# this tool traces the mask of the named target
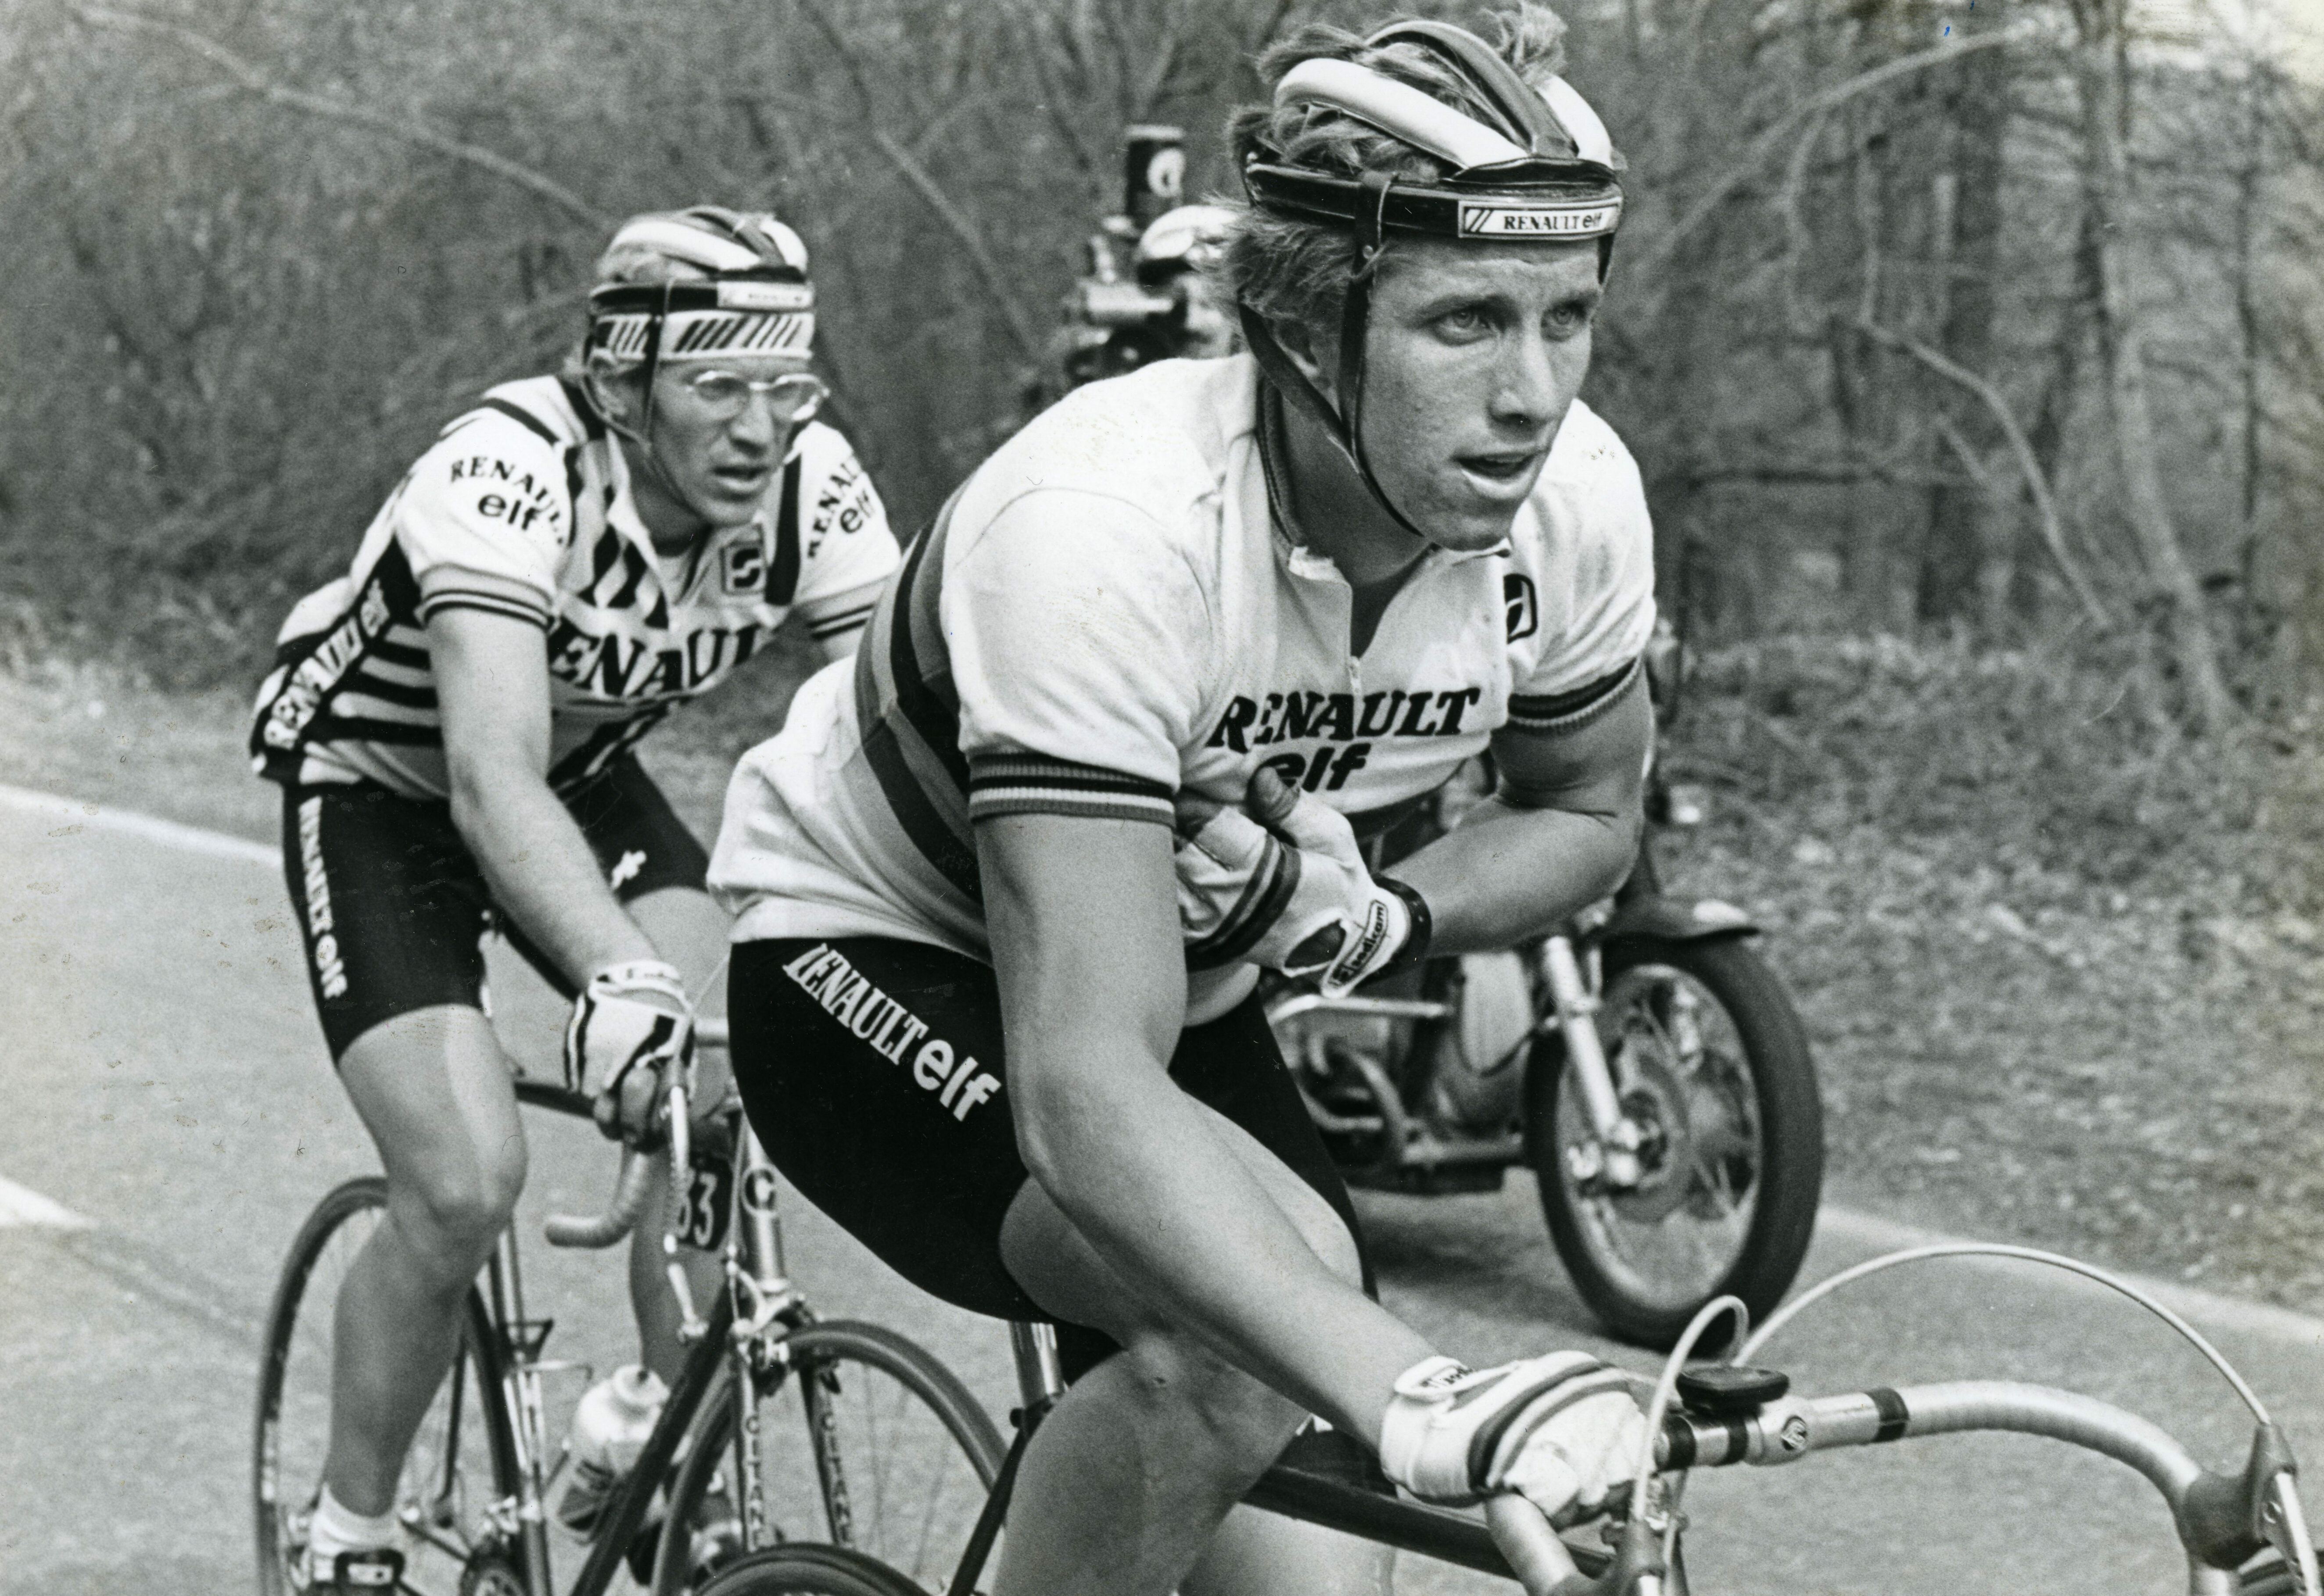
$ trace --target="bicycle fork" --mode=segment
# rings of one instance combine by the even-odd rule
[[[1583,975],[1572,939],[1562,932],[1549,937],[1543,946],[1542,963],[1554,1004],[1554,1021],[1563,1041],[1567,1075],[1579,1094],[1590,1127],[1589,1138],[1553,1150],[1576,1184],[1587,1188],[1630,1189],[1637,1186],[1644,1173],[1639,1152],[1645,1140],[1639,1124],[1624,1112],[1594,1018],[1600,1004]]]
[[[489,1400],[495,1397],[510,1404],[509,1428],[513,1437],[521,1493],[517,1500],[493,1504],[493,1527],[519,1552],[529,1596],[551,1596],[549,1579],[549,1555],[544,1504],[545,1484],[540,1461],[547,1454],[541,1376],[551,1368],[538,1358],[549,1327],[546,1322],[537,1325],[525,1318],[521,1279],[513,1226],[503,1231],[487,1270],[487,1287],[492,1322],[503,1331],[507,1372],[498,1393],[479,1393]]]

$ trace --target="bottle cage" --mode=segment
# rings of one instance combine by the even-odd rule
[[[1252,205],[1277,215],[1353,228],[1360,248],[1344,295],[1338,364],[1339,409],[1293,364],[1263,319],[1247,305],[1237,307],[1247,344],[1270,384],[1317,422],[1348,458],[1373,499],[1403,531],[1429,541],[1388,499],[1371,469],[1361,429],[1370,287],[1390,232],[1461,241],[1596,241],[1602,280],[1622,211],[1621,163],[1602,122],[1576,91],[1557,77],[1538,92],[1478,37],[1449,23],[1410,21],[1388,25],[1365,39],[1366,49],[1406,42],[1432,52],[1474,89],[1492,119],[1489,123],[1398,80],[1352,61],[1317,58],[1292,69],[1276,87],[1275,105],[1317,105],[1360,121],[1447,163],[1453,171],[1439,183],[1375,171],[1351,177],[1284,164],[1278,151],[1262,142],[1250,151],[1241,174]]]

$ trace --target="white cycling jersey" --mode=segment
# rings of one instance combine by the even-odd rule
[[[296,785],[373,780],[406,797],[447,796],[440,724],[424,627],[437,610],[466,607],[521,619],[545,631],[553,719],[549,780],[563,789],[591,776],[675,708],[733,672],[791,614],[835,654],[868,621],[879,589],[900,558],[880,499],[844,436],[816,422],[802,428],[752,521],[716,531],[681,557],[659,555],[635,509],[624,455],[576,384],[547,376],[502,385],[447,427],[394,490],[364,536],[350,572],[301,600],[281,628],[275,667],[261,688],[251,744],[259,773]]]
[[[1593,718],[1632,689],[1655,616],[1650,523],[1636,464],[1607,423],[1575,402],[1507,543],[1472,555],[1430,549],[1397,595],[1360,657],[1351,652],[1351,590],[1333,562],[1290,543],[1270,515],[1260,441],[1256,365],[1243,357],[1169,362],[1078,390],[1028,426],[974,472],[910,553],[852,663],[825,668],[799,691],[782,734],[748,753],[732,780],[709,882],[737,919],[734,940],[871,934],[928,942],[988,958],[971,824],[979,818],[1030,811],[1169,822],[1180,788],[1232,803],[1259,766],[1270,764],[1370,831],[1408,810],[1506,724],[1554,730]]]

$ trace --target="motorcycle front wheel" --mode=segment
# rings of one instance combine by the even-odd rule
[[[1760,1321],[1791,1287],[1811,1239],[1820,1197],[1824,1153],[1820,1095],[1805,1032],[1780,980],[1741,939],[1678,941],[1630,938],[1606,946],[1598,1026],[1612,1081],[1627,1116],[1643,1131],[1636,1184],[1611,1185],[1595,1153],[1592,1128],[1554,1029],[1534,1043],[1526,1082],[1526,1138],[1550,1234],[1580,1296],[1613,1335],[1642,1346],[1668,1348],[1703,1304],[1724,1293],[1739,1297]]]

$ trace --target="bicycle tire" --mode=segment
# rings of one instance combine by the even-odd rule
[[[701,1596],[924,1596],[921,1587],[899,1573],[864,1554],[836,1546],[803,1543],[779,1546],[750,1555],[715,1573],[701,1587]]]
[[[784,1339],[784,1364],[759,1377],[755,1392],[762,1459],[761,1501],[766,1534],[789,1547],[817,1542],[871,1555],[907,1582],[907,1591],[941,1590],[948,1581],[1002,1461],[1006,1450],[987,1412],[945,1365],[911,1340],[874,1323],[832,1321],[807,1325]],[[669,1515],[650,1588],[658,1596],[708,1595],[693,1566],[696,1531],[718,1518],[740,1522],[739,1504],[715,1505],[713,1484],[731,1469],[740,1403],[732,1363],[699,1417],[669,1489]],[[835,1468],[817,1467],[807,1392],[811,1384]],[[909,1476],[910,1490],[891,1492],[899,1471]],[[744,1544],[746,1555],[770,1549]]]
[[[1668,1348],[1705,1301],[1731,1292],[1762,1319],[1791,1287],[1811,1241],[1821,1194],[1824,1153],[1821,1097],[1806,1032],[1779,978],[1740,939],[1677,941],[1628,937],[1605,948],[1599,1026],[1626,1105],[1662,1136],[1650,1143],[1649,1177],[1635,1192],[1610,1196],[1584,1189],[1562,1151],[1585,1132],[1577,1093],[1565,1092],[1562,1052],[1553,1036],[1536,1044],[1526,1085],[1526,1140],[1551,1236],[1579,1295],[1611,1334],[1642,1346]],[[1720,1016],[1705,1041],[1703,1004]],[[1672,1005],[1655,1020],[1656,1001]]]
[[[346,1182],[327,1194],[306,1218],[285,1259],[266,1320],[254,1429],[252,1480],[260,1596],[298,1596],[289,1565],[304,1546],[304,1521],[319,1482],[329,1408],[331,1330],[338,1280],[388,1204],[385,1180],[370,1176]],[[504,1359],[481,1296],[472,1289],[462,1314],[462,1346],[452,1372],[423,1418],[399,1484],[395,1510],[413,1532],[403,1587],[417,1596],[461,1596],[471,1572],[512,1572],[521,1580],[521,1546],[491,1527],[496,1516],[512,1525],[521,1479],[514,1433],[500,1393]],[[489,1495],[474,1490],[477,1474],[489,1485]]]

